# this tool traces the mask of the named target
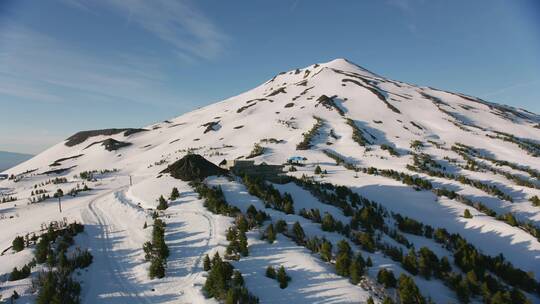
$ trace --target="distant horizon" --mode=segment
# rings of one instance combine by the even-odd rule
[[[37,154],[79,131],[119,127],[139,127],[170,118],[242,93],[271,78],[279,72],[339,58],[345,58],[380,75],[403,82],[471,95],[487,101],[525,109],[540,114],[540,20],[540,2],[531,0],[512,2],[502,0],[478,1],[429,2],[418,0],[392,0],[368,2],[345,1],[337,5],[323,1],[287,1],[272,3],[198,1],[194,2],[161,0],[150,2],[67,0],[44,2],[6,0],[0,4],[0,107],[8,111],[0,122],[0,129],[10,131],[0,133],[0,150]]]

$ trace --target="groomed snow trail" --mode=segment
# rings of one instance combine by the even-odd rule
[[[90,281],[86,281],[86,285],[89,285],[82,298],[83,303],[95,303],[101,301],[113,302],[150,303],[146,298],[140,295],[139,286],[131,281],[127,269],[122,263],[119,256],[114,250],[114,245],[115,239],[111,237],[112,231],[111,227],[112,222],[98,206],[104,202],[107,202],[106,198],[126,188],[125,186],[115,190],[106,192],[91,200],[88,205],[88,208],[82,211],[82,217],[85,222],[87,229],[93,225],[90,232],[98,232],[90,241],[93,255],[94,255],[94,266],[90,272]],[[99,293],[104,289],[111,291],[108,293]]]
[[[205,303],[210,302],[201,294],[201,287],[204,282],[203,259],[204,255],[213,253],[224,237],[224,231],[217,231],[218,227],[227,226],[221,223],[221,217],[212,214],[206,210],[196,195],[189,194],[172,203],[168,209],[162,213],[161,217],[166,223],[166,242],[169,247],[170,255],[167,260],[166,276],[161,279],[148,279],[148,263],[144,259],[142,245],[151,238],[152,225],[150,215],[151,211],[140,206],[150,207],[152,200],[147,197],[141,198],[127,194],[129,187],[123,186],[102,193],[88,202],[87,208],[81,210],[81,216],[89,236],[88,245],[94,256],[94,262],[82,278],[83,284],[82,303]],[[160,187],[150,187],[150,192],[165,188],[165,184]],[[182,189],[184,194],[193,192],[190,188]],[[144,221],[148,223],[148,229],[143,229]]]

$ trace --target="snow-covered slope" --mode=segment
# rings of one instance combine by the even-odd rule
[[[540,279],[540,236],[519,227],[526,223],[540,228],[540,208],[530,202],[531,197],[540,195],[540,116],[525,110],[491,103],[468,95],[413,85],[385,78],[341,58],[279,74],[256,88],[234,97],[140,129],[112,130],[81,134],[58,144],[29,160],[4,172],[16,178],[0,182],[0,191],[18,200],[0,205],[0,250],[9,247],[14,236],[37,230],[41,223],[66,216],[97,226],[86,235],[88,246],[98,254],[93,267],[107,268],[110,263],[122,276],[116,286],[119,297],[110,296],[116,291],[100,283],[100,273],[83,276],[83,300],[130,298],[140,302],[172,302],[181,297],[188,301],[205,300],[202,296],[196,256],[223,248],[225,228],[227,219],[207,213],[195,196],[171,210],[169,238],[179,251],[171,255],[171,275],[160,282],[146,278],[141,244],[150,232],[140,230],[147,216],[140,208],[154,208],[159,194],[168,195],[173,185],[190,192],[188,184],[166,177],[157,178],[164,168],[189,152],[199,153],[214,163],[252,156],[256,163],[283,164],[292,156],[306,157],[305,164],[289,174],[299,177],[305,174],[319,180],[349,187],[355,192],[379,203],[388,210],[461,235],[485,254],[495,256],[501,253],[514,265]],[[295,277],[310,284],[309,271],[321,275],[313,282],[326,279],[344,295],[304,290],[305,286],[292,284],[280,299],[280,289],[265,290],[256,286],[267,283],[263,273],[253,277],[255,283],[246,284],[262,300],[275,295],[275,301],[307,297],[306,302],[347,302],[353,299],[364,300],[372,293],[354,288],[329,271],[327,265],[309,255],[304,249],[291,246],[289,240],[277,240],[285,248],[270,248],[255,237],[250,242],[255,250],[255,256],[234,266],[246,276],[265,269],[256,261],[273,260],[299,270]],[[44,186],[53,193],[59,187],[66,191],[83,181],[78,176],[81,171],[113,170],[92,184],[90,194],[66,200],[64,213],[58,214],[53,199],[34,204],[27,204],[35,185],[58,176],[68,177],[68,183]],[[452,190],[463,198],[480,203],[500,215],[510,213],[519,221],[517,226],[493,216],[489,216],[457,199],[436,195],[431,191],[421,191],[392,178],[362,170],[371,167],[394,170],[429,180],[434,187]],[[443,283],[418,278],[417,282],[425,293],[438,302],[458,301]],[[15,266],[24,264],[29,255],[8,253],[0,258],[0,274],[8,272]],[[322,204],[293,184],[285,186],[303,208]],[[372,255],[376,267],[391,267],[398,273],[404,271],[396,263],[378,252]],[[453,173],[456,178],[431,174],[414,159],[422,154],[430,160],[426,166],[433,172]],[[93,238],[99,235],[103,225],[111,225],[106,241],[98,242]],[[226,181],[217,179],[228,192],[235,188]],[[328,172],[322,176],[313,173],[317,165]],[[329,155],[337,155],[347,163],[337,164]],[[247,199],[231,194],[231,204],[243,204],[234,200]],[[465,208],[471,211],[473,219],[463,218]],[[332,207],[323,204],[320,209],[330,213]],[[188,236],[195,239],[183,242],[178,239]],[[539,300],[534,294],[527,294],[534,302]],[[429,240],[428,245],[434,248],[440,246]],[[114,276],[103,271],[103,278]],[[110,255],[98,250],[106,247]],[[370,270],[369,276],[376,277],[376,272]],[[194,258],[184,257],[182,250]],[[175,284],[184,286],[173,291]],[[205,229],[218,229],[209,234]],[[336,211],[336,219],[344,216]],[[444,249],[440,256],[449,255]],[[130,176],[134,185],[128,186]]]

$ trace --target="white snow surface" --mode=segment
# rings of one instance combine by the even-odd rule
[[[420,140],[425,146],[422,151],[473,179],[498,186],[513,198],[513,204],[459,182],[417,174],[437,185],[444,185],[501,213],[511,212],[519,219],[540,226],[540,207],[532,206],[528,199],[540,193],[538,189],[521,186],[499,174],[468,171],[447,162],[443,158],[457,159],[459,165],[467,164],[451,148],[456,142],[472,146],[484,155],[540,171],[540,158],[525,151],[514,143],[493,137],[500,131],[536,144],[540,144],[540,116],[524,110],[490,103],[468,96],[391,80],[370,72],[341,58],[331,61],[284,73],[245,93],[162,122],[144,127],[145,131],[125,136],[123,132],[108,136],[92,136],[81,143],[70,147],[61,142],[29,160],[2,173],[18,175],[18,180],[0,180],[0,194],[15,196],[17,201],[0,204],[0,251],[9,248],[15,236],[39,231],[41,224],[64,218],[85,223],[85,232],[76,238],[77,246],[88,248],[95,257],[92,265],[75,276],[82,282],[82,303],[214,303],[201,292],[205,273],[202,269],[202,256],[224,250],[227,243],[225,234],[233,219],[208,212],[189,184],[159,172],[191,151],[202,155],[217,165],[223,159],[231,160],[249,155],[256,142],[264,147],[264,153],[252,159],[257,163],[284,164],[290,156],[306,157],[305,165],[288,174],[313,176],[314,166],[319,165],[328,173],[315,179],[349,187],[356,192],[383,205],[388,209],[461,235],[484,253],[494,255],[501,253],[514,265],[540,278],[540,242],[525,231],[484,215],[454,200],[437,197],[429,191],[420,191],[388,178],[352,172],[337,164],[322,152],[328,148],[363,168],[371,166],[415,174],[405,167],[412,162],[410,142]],[[261,240],[259,230],[249,232],[250,255],[232,264],[244,275],[248,289],[265,303],[348,303],[365,301],[373,293],[335,274],[331,265],[323,262],[315,255],[281,235],[273,245]],[[166,241],[171,251],[167,266],[167,277],[149,280],[141,244],[150,239],[152,219],[150,215],[160,195],[169,196],[172,187],[177,187],[182,195],[162,214],[166,224]],[[0,256],[0,294],[7,299],[15,290],[22,296],[16,303],[33,303],[36,293],[31,287],[31,279],[12,282],[6,280],[13,267],[21,267],[32,259],[32,248],[16,253],[9,249]],[[70,181],[65,184],[37,186],[52,195],[59,187],[66,192],[84,182],[77,176],[84,170],[118,169],[112,173],[98,174],[96,181],[86,183],[93,189],[73,198],[66,196],[62,203],[63,212],[59,214],[57,200],[51,199],[30,205],[28,201],[36,185],[56,177],[65,177]],[[295,210],[317,208],[346,223],[350,220],[337,208],[321,203],[308,192],[292,184],[275,185],[279,191],[290,193],[295,201]],[[259,209],[265,209],[261,201],[247,193],[244,186],[227,178],[208,178],[207,183],[221,186],[229,203],[245,211],[251,203]],[[453,292],[436,280],[424,280],[418,276],[414,278],[424,294],[440,303],[457,302]],[[322,231],[318,225],[297,215],[288,215],[269,209],[273,221],[282,218],[291,224],[299,220],[308,235],[324,236],[333,243],[342,240],[342,235]],[[290,286],[283,290],[263,274],[268,265],[284,265],[292,278]],[[404,272],[399,265],[379,253],[369,254],[375,264],[368,274],[373,280],[379,267],[391,268],[397,274]],[[297,150],[296,146],[315,122],[314,116],[323,119],[323,125],[308,150]],[[367,149],[352,140],[352,128],[345,123],[351,118],[371,143]],[[89,145],[109,138],[131,145],[109,152],[100,144]],[[408,235],[415,244],[429,245],[439,256],[450,254],[432,241]],[[540,185],[538,180],[521,171],[476,159],[496,168],[522,177]],[[342,113],[318,103],[321,95],[331,97]],[[368,89],[344,78],[375,88],[391,106],[387,105]],[[390,145],[401,154],[396,157],[381,149],[382,144]],[[472,220],[461,217],[466,207],[473,213]],[[47,170],[68,169],[58,174],[44,174]],[[540,303],[538,297],[529,295],[533,302]],[[215,122],[210,130],[203,124]],[[49,166],[58,160],[59,166]]]

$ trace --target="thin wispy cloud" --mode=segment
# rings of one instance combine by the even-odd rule
[[[24,28],[14,26],[0,32],[0,40],[4,42],[5,47],[0,49],[0,95],[25,99],[34,102],[66,102],[77,103],[73,98],[78,98],[80,102],[112,102],[117,101],[134,102],[142,104],[173,103],[176,98],[172,93],[168,95],[165,89],[155,90],[162,87],[161,82],[165,80],[165,76],[160,69],[160,63],[149,58],[141,57],[135,54],[122,54],[117,56],[99,57],[94,56],[52,37]]]
[[[70,0],[62,0],[71,6],[85,10],[95,10],[106,9],[114,12],[119,16],[126,19],[126,26],[138,26],[174,48],[181,58],[191,61],[197,59],[214,59],[223,51],[223,45],[230,39],[217,26],[191,3],[183,1],[156,0],[152,1],[138,0],[108,0],[104,1]]]
[[[514,84],[489,92],[486,93],[481,96],[486,97],[491,97],[499,95],[518,89],[526,87],[535,86],[539,84],[540,84],[540,79],[534,79],[534,80],[522,82]]]

